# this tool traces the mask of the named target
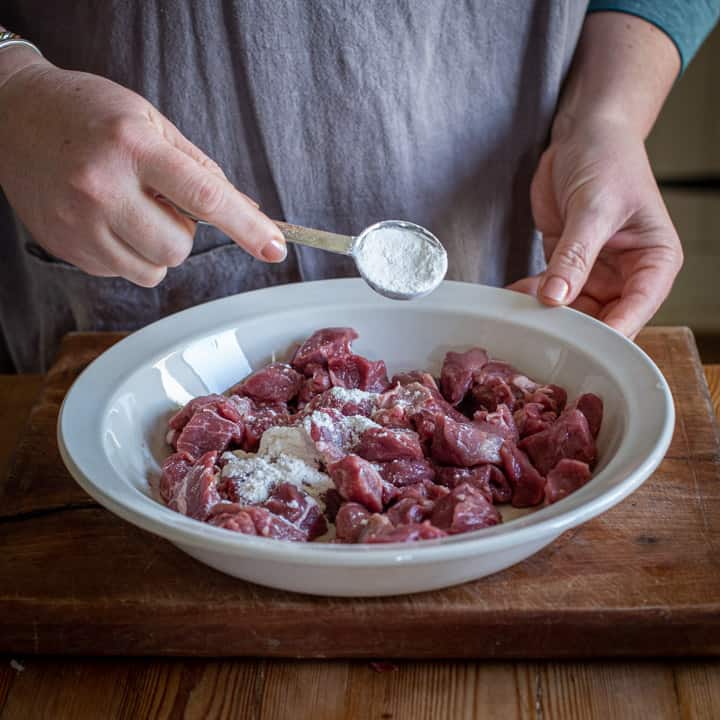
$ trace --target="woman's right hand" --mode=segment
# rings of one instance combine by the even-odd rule
[[[158,199],[162,195],[189,212],[217,226],[235,242],[260,260],[278,262],[287,255],[283,236],[271,220],[257,209],[257,205],[230,183],[216,164],[182,135],[177,128],[142,97],[102,77],[57,68],[24,46],[2,50],[3,71],[13,61],[20,66],[0,77],[0,185],[13,208],[39,244],[51,254],[97,276],[121,276],[141,286],[157,286],[169,268],[181,264],[191,252],[195,224]]]

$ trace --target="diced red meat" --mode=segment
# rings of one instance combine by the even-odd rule
[[[163,463],[161,469],[161,475],[158,488],[160,496],[166,504],[170,501],[177,487],[184,479],[187,474],[195,463],[195,459],[187,453],[182,452],[169,455]]]
[[[537,505],[543,501],[545,487],[545,479],[533,466],[525,453],[512,444],[508,444],[500,450],[506,475],[512,489],[512,497],[511,502],[514,507],[529,507]]]
[[[580,411],[586,418],[592,436],[596,438],[599,432],[601,426],[603,415],[603,400],[595,394],[587,393],[580,396],[575,404],[576,409]]]
[[[266,366],[254,372],[230,391],[231,394],[249,396],[255,401],[268,404],[286,403],[295,398],[299,392],[304,380],[302,375],[285,363],[276,362]]]
[[[310,364],[304,368],[306,377],[301,387],[298,396],[300,403],[305,404],[309,402],[316,396],[330,389],[332,385],[329,373],[326,369],[319,365]]]
[[[336,530],[336,538],[340,541],[350,543],[356,543],[368,523],[371,513],[361,504],[354,502],[346,502],[338,510],[335,518]]]
[[[436,527],[446,531],[450,534],[456,534],[484,528],[500,523],[502,519],[498,511],[480,490],[466,482],[455,488],[445,497],[437,501],[431,516],[431,523]]]
[[[316,364],[326,367],[329,359],[339,356],[351,354],[351,343],[359,336],[354,329],[347,327],[334,327],[332,328],[325,328],[317,331],[298,348],[291,363],[294,368],[302,372],[310,364]]]
[[[212,508],[208,522],[211,525],[248,535],[257,535],[253,519],[249,513],[245,510],[244,506],[234,503],[221,502],[217,504]]]
[[[415,484],[402,487],[397,489],[397,501],[404,499],[411,498],[417,501],[428,499],[434,501],[448,494],[449,490],[445,487],[429,481],[423,481]]]
[[[565,407],[567,400],[567,392],[560,386],[550,384],[537,387],[534,391],[526,395],[524,403],[539,403],[545,411],[553,412],[557,416]]]
[[[303,414],[307,415],[316,410],[337,410],[344,416],[362,415],[370,418],[376,408],[376,398],[372,395],[365,395],[348,391],[343,388],[330,388],[329,390],[315,396],[303,409]]]
[[[229,420],[219,414],[213,408],[208,406],[199,411],[194,413],[177,437],[176,446],[177,451],[187,453],[196,458],[210,451],[222,452],[227,449],[231,442],[241,445],[244,435],[243,422]]]
[[[499,404],[494,412],[483,410],[476,411],[473,416],[473,421],[481,425],[484,423],[496,429],[496,431],[508,440],[517,442],[519,438],[519,433],[512,414],[509,409],[505,404]]]
[[[347,389],[357,389],[369,392],[382,393],[388,388],[389,384],[386,368],[384,361],[371,361],[359,355],[349,354],[332,357],[328,362],[328,368],[332,384],[335,386]]]
[[[419,523],[431,516],[435,504],[432,500],[426,499],[419,499],[407,497],[400,500],[391,506],[387,511],[386,515],[394,525],[403,525]]]
[[[378,397],[377,408],[371,418],[379,424],[387,427],[404,428],[411,428],[413,424],[412,419],[427,403],[432,402],[432,395],[429,388],[416,382],[412,382],[405,385],[396,385]]]
[[[338,491],[334,488],[330,488],[325,494],[323,498],[325,505],[325,516],[329,522],[335,522],[337,514],[343,502],[342,498]]]
[[[218,414],[227,419],[236,422],[241,419],[236,408],[230,399],[222,395],[212,394],[211,395],[196,397],[189,401],[185,406],[169,419],[168,424],[169,428],[179,431],[184,427],[194,414],[203,409],[208,408],[214,409]]]
[[[384,543],[414,542],[422,540],[430,540],[444,537],[448,534],[440,529],[434,526],[430,522],[426,521],[418,524],[401,525],[394,527],[391,524],[389,527],[385,526],[373,532],[368,532],[359,541],[371,544]]]
[[[424,481],[433,481],[435,476],[435,469],[427,460],[423,459],[401,458],[381,463],[379,471],[384,480],[397,487],[401,487]]]
[[[364,459],[376,462],[387,462],[401,458],[415,459],[419,460],[423,459],[423,453],[418,436],[415,432],[407,430],[383,428],[369,428],[363,432],[355,449],[355,453]]]
[[[517,399],[510,385],[503,378],[496,376],[491,376],[482,383],[474,384],[470,389],[471,408],[476,410],[478,409],[490,411],[495,411],[498,405],[503,404],[512,410],[515,409]]]
[[[431,374],[420,370],[413,370],[396,374],[391,379],[391,386],[401,385],[402,386],[408,385],[413,383],[417,383],[435,391],[439,390],[436,380]]]
[[[525,404],[514,412],[514,419],[520,438],[540,432],[550,427],[558,417],[554,412],[546,411],[541,403],[530,402]]]
[[[431,449],[433,459],[442,464],[466,467],[489,463],[500,464],[500,449],[505,441],[502,436],[485,427],[481,427],[474,423],[459,423],[446,416],[437,416]]]
[[[252,407],[243,417],[245,433],[241,448],[248,452],[256,452],[263,434],[269,427],[288,425],[291,421],[291,416],[285,404],[279,403]]]
[[[281,483],[263,505],[273,513],[284,518],[295,525],[306,534],[307,539],[311,540],[327,532],[327,523],[318,506],[308,494],[291,483]]]
[[[440,389],[445,399],[452,405],[457,405],[463,400],[471,385],[474,373],[478,372],[488,361],[488,356],[485,350],[478,348],[473,348],[465,352],[461,353],[451,351],[446,354],[442,367],[440,381]]]
[[[563,458],[579,460],[587,463],[592,467],[596,458],[596,447],[585,415],[578,410],[572,409],[562,413],[556,422],[546,430],[527,437],[520,442],[519,447],[528,454],[533,464],[542,475],[547,475],[554,466]]]
[[[591,476],[590,467],[585,463],[580,461],[568,459],[563,459],[548,473],[545,491],[545,497],[549,503],[554,503],[564,498],[587,483]]]
[[[489,501],[500,504],[510,502],[512,494],[512,489],[504,473],[497,466],[486,464],[469,468],[436,466],[437,482],[452,489],[464,483],[470,484],[480,490]]]
[[[216,471],[215,464],[217,453],[212,451],[203,454],[186,474],[181,482],[176,485],[168,504],[171,509],[195,519],[202,520],[206,519],[212,507],[221,500],[217,490],[215,476]]]
[[[283,517],[276,515],[264,507],[245,505],[234,503],[220,503],[212,509],[208,522],[213,525],[245,534],[254,535],[283,540],[299,542],[308,540],[307,533]]]
[[[328,465],[327,470],[341,496],[347,501],[359,503],[372,512],[380,512],[383,507],[383,495],[384,483],[378,472],[369,462],[354,454],[350,454],[336,462]]]

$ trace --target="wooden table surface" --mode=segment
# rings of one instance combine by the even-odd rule
[[[259,660],[76,659],[5,657],[0,661],[0,719],[64,718],[217,718],[317,720],[463,720],[473,718],[512,720],[569,718],[573,720],[601,719],[680,720],[720,718],[720,661],[584,662],[401,662],[391,664],[360,662],[326,662]],[[5,474],[10,457],[42,380],[40,376],[0,376],[0,478]],[[716,412],[720,417],[720,365],[705,367]]]

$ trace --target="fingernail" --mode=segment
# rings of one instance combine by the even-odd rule
[[[563,278],[556,276],[551,276],[543,285],[541,294],[545,297],[555,302],[559,303],[563,302],[567,295],[569,290],[568,283]]]
[[[287,249],[284,244],[277,240],[270,240],[261,250],[261,255],[266,261],[273,262],[281,262],[287,257]]]

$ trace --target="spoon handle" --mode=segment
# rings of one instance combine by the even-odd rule
[[[352,254],[352,247],[355,237],[342,235],[291,224],[279,221],[273,221],[281,231],[286,241],[339,254],[348,255]],[[177,212],[199,224],[210,225],[207,221],[198,218],[165,198],[162,198],[163,202],[170,204]]]
[[[274,221],[281,231],[286,241],[339,254],[347,255],[351,255],[354,237],[350,236],[337,234],[325,231],[308,228],[279,221]]]

